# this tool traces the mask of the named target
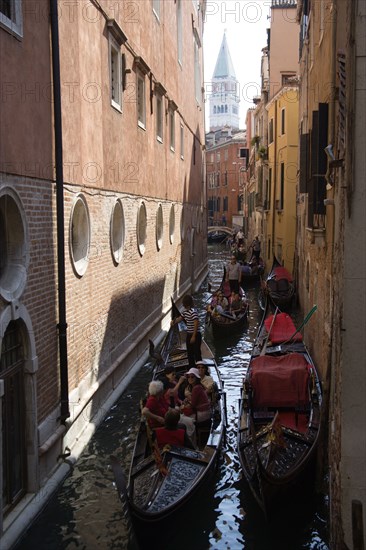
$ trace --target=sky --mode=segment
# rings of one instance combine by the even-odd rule
[[[247,109],[254,106],[251,98],[260,95],[261,49],[266,46],[267,40],[266,29],[270,27],[270,0],[207,0],[206,15],[204,26],[204,68],[205,90],[210,90],[209,84],[211,80],[225,29],[228,44],[237,79],[239,83],[240,99],[240,127],[245,128],[245,118]],[[207,110],[210,103],[206,100],[206,131],[209,127]]]

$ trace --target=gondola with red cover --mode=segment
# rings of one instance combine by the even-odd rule
[[[272,267],[266,279],[261,281],[261,287],[258,298],[262,309],[264,309],[267,299],[267,297],[271,300],[273,304],[283,310],[290,310],[294,304],[295,298],[295,282],[290,272],[274,257]]]
[[[297,496],[302,495],[300,482],[309,470],[315,456],[321,428],[322,412],[322,392],[317,370],[303,341],[302,335],[296,328],[289,314],[272,309],[269,299],[259,330],[241,392],[237,441],[237,447],[244,475],[258,503],[268,518],[279,503],[295,489]]]

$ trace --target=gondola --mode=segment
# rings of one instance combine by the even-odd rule
[[[251,273],[246,273],[242,272],[241,279],[241,284],[244,289],[255,287],[257,285],[258,285],[264,272],[264,262],[262,258],[259,258],[259,260]],[[252,268],[254,256],[253,255],[247,264]]]
[[[216,230],[214,231],[210,231],[207,236],[207,240],[209,244],[218,244],[222,243],[227,240],[231,236],[227,233]]]
[[[248,322],[249,308],[249,302],[244,290],[239,286],[239,292],[242,302],[242,308],[240,312],[236,314],[233,314],[229,311],[225,311],[218,313],[215,309],[214,302],[214,297],[220,290],[228,301],[231,294],[229,282],[225,281],[225,267],[222,281],[218,289],[213,294],[213,299],[207,310],[206,321],[206,325],[211,325],[214,338],[222,338],[241,331],[245,328]]]
[[[210,479],[216,468],[224,438],[226,423],[226,400],[220,375],[212,352],[204,340],[201,349],[203,362],[209,366],[210,374],[216,384],[216,395],[212,405],[213,413],[211,422],[196,424],[197,450],[183,447],[166,446],[160,451],[153,440],[153,435],[144,418],[140,421],[132,458],[127,486],[117,480],[121,475],[121,469],[115,458],[112,458],[112,464],[121,501],[127,503],[133,524],[145,524],[160,527],[162,522],[173,517],[177,512],[183,509]],[[160,352],[156,352],[153,342],[150,340],[150,353],[155,359],[153,379],[160,379],[166,366],[173,366],[179,376],[189,370],[185,339],[184,323],[180,323],[170,328],[161,347]],[[172,308],[172,318],[179,316],[179,311],[173,301]]]
[[[303,341],[301,333],[297,331],[290,315],[277,309],[273,312],[271,302],[267,299],[267,306],[257,336],[241,392],[238,428],[237,447],[243,472],[255,498],[268,519],[290,497],[301,498],[304,488],[301,483],[310,472],[315,456],[321,428],[322,392],[317,370]],[[315,306],[303,323],[304,325],[316,308]]]
[[[266,302],[267,295],[274,305],[279,307],[282,310],[290,310],[293,305],[295,297],[295,283],[289,271],[279,263],[276,257],[274,257],[273,263],[270,271],[265,281],[262,281],[261,288],[258,298],[259,302],[263,310]]]

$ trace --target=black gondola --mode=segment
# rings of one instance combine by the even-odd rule
[[[289,314],[271,310],[271,303],[267,299],[267,305],[252,353],[246,377],[243,382],[241,393],[237,441],[238,451],[244,475],[257,501],[267,517],[271,516],[278,503],[289,496],[290,491],[295,488],[298,498],[302,493],[300,481],[308,472],[315,456],[321,425],[322,393],[317,370],[303,341],[301,333],[297,331]],[[307,317],[312,314],[316,305]]]
[[[255,256],[252,256],[250,260],[247,263],[250,269],[250,272],[246,273],[242,270],[241,279],[241,284],[244,289],[253,287],[258,285],[264,272],[264,262],[262,258],[259,258],[259,260],[256,260]]]
[[[228,233],[216,230],[208,232],[207,238],[207,242],[210,244],[219,244],[224,242],[229,238],[231,237]]]
[[[226,270],[224,266],[224,272],[222,281],[218,289],[213,292],[213,299],[207,310],[206,323],[212,326],[212,331],[215,338],[221,338],[243,330],[246,326],[248,322],[249,308],[249,303],[244,291],[240,286],[239,288],[239,295],[242,301],[242,309],[236,314],[231,313],[230,310],[226,311],[218,312],[215,307],[215,297],[219,291],[221,292],[229,302],[231,292],[229,282],[225,280]]]
[[[121,500],[128,502],[129,511],[134,523],[154,525],[160,525],[161,521],[171,517],[183,508],[210,478],[216,467],[224,437],[226,424],[226,403],[223,386],[214,356],[207,344],[203,340],[201,348],[203,362],[210,367],[210,374],[216,384],[217,392],[212,404],[212,420],[201,425],[196,422],[196,431],[198,447],[196,450],[184,447],[166,446],[160,451],[154,442],[151,431],[144,419],[141,419],[132,458],[128,481],[126,490],[119,488]],[[154,345],[150,342],[150,351],[155,359],[153,379],[160,379],[166,366],[173,366],[179,376],[189,370],[185,339],[185,331],[181,323],[170,328],[165,338],[159,353],[155,352]],[[172,308],[172,319],[181,314],[173,301]],[[111,459],[117,481],[119,467],[115,458]]]
[[[265,281],[262,281],[261,288],[258,299],[260,306],[264,309],[267,296],[269,297],[273,304],[283,310],[289,310],[293,305],[295,297],[295,284],[291,275],[287,269],[280,264],[276,257],[274,257],[273,263],[270,271]]]

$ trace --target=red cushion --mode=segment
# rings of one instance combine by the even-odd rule
[[[309,400],[308,393],[309,364],[303,355],[298,353],[292,353],[286,355],[278,356],[264,355],[253,358],[251,362],[251,384],[253,391],[253,404],[256,408],[265,407],[301,407],[307,404]]]
[[[272,326],[273,315],[267,318],[264,323],[267,331],[271,330],[269,337],[269,341],[273,344],[279,344],[288,340],[295,333],[296,329],[295,325],[292,319],[289,314],[285,313],[278,313]],[[302,337],[301,333],[297,333],[291,341],[302,341]]]

